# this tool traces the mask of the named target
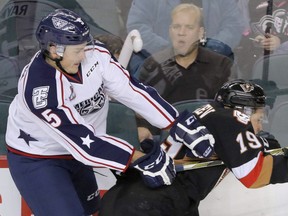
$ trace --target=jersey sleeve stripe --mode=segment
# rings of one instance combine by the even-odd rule
[[[262,152],[259,152],[259,153],[256,158],[244,164],[239,167],[233,168],[232,169],[233,174],[240,180],[242,184],[249,188],[257,179],[262,169],[264,157]]]
[[[152,96],[145,91],[142,91],[142,89],[138,88],[136,90],[135,86],[134,86],[130,84],[131,88],[136,92],[137,92],[143,96],[156,110],[158,110],[159,113],[166,118],[169,123],[171,124],[175,119],[175,118],[171,116],[173,115],[168,115],[171,113],[164,113],[165,110],[164,109],[162,110],[159,108],[162,107],[158,104],[155,104],[159,101],[155,100],[154,101],[155,97]]]
[[[149,86],[145,86],[144,84],[139,82],[138,80],[131,78],[131,80],[130,85],[132,89],[140,94],[151,104],[158,110],[161,115],[165,117],[170,124],[173,122],[178,114],[177,110],[163,99],[158,93],[155,89]],[[163,107],[166,109],[161,109]]]
[[[177,111],[173,108],[165,101],[163,99],[156,91],[154,88],[146,86],[142,83],[141,83],[137,80],[135,78],[131,77],[129,72],[121,67],[120,63],[119,63],[115,61],[111,58],[110,62],[120,69],[123,73],[129,80],[130,81],[130,85],[131,89],[141,95],[151,104],[158,110],[161,115],[165,117],[170,124],[174,121]],[[163,106],[169,110],[169,113],[164,113],[165,109],[162,110],[158,107],[160,107]]]
[[[105,146],[107,145],[107,149],[102,149],[102,152],[99,148],[98,150],[98,145],[100,145],[101,140],[99,137],[95,142],[95,143],[97,151],[96,153],[95,150],[93,156],[83,149],[80,145],[76,143],[71,139],[59,130],[50,130],[50,132],[54,131],[55,137],[55,138],[59,137],[59,143],[62,143],[63,146],[69,149],[69,151],[77,160],[81,161],[85,164],[92,166],[101,166],[122,171],[126,169],[131,159],[131,155],[133,155],[134,151],[133,147],[128,148],[128,146],[126,143],[120,142],[118,140],[114,139],[115,143],[117,141],[117,144],[113,143],[107,143]],[[120,156],[116,157],[120,160],[119,161],[115,161],[115,155],[111,154],[111,158],[106,158],[108,159],[101,158],[102,153],[103,153],[108,150],[109,152],[109,145],[111,145],[112,144],[120,149],[114,153]],[[52,126],[45,122],[45,123],[48,127],[52,127]],[[96,156],[98,155],[99,157]],[[113,160],[114,157],[114,162]]]

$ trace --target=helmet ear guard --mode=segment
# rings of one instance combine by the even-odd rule
[[[63,57],[65,49],[65,46],[61,45],[56,45],[56,54],[62,57]]]

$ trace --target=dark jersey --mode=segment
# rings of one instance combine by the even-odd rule
[[[102,200],[102,208],[100,211],[100,216],[121,215],[134,216],[152,216],[157,215],[162,216],[199,216],[198,207],[200,201],[206,197],[209,192],[227,175],[227,170],[223,164],[219,166],[191,170],[177,173],[177,177],[171,186],[159,188],[155,190],[147,188],[143,183],[138,173],[128,172],[127,176],[123,176],[118,179],[117,184],[110,189],[104,196]],[[204,106],[195,111],[200,120],[208,129],[213,135],[215,139],[215,151],[219,157],[240,181],[248,188],[255,183],[261,175],[262,168],[266,169],[265,159],[266,157],[265,150],[270,148],[269,144],[266,139],[255,135],[249,117],[239,111],[231,109],[224,109],[217,104],[212,103]],[[287,182],[287,162],[285,156],[273,156],[273,168],[270,183]],[[187,150],[186,147],[174,141],[170,147],[165,149],[171,157],[178,156]]]
[[[152,86],[157,89],[161,96],[170,103],[174,103],[179,101],[191,99],[213,99],[217,91],[228,79],[231,73],[232,62],[226,57],[202,47],[199,47],[198,54],[195,61],[186,68],[183,67],[176,62],[174,54],[171,48],[168,48],[148,58],[140,69],[139,76],[139,80],[148,85]]]
[[[255,135],[249,117],[238,110],[221,108],[218,104],[209,104],[196,110],[195,111],[200,120],[214,136],[215,140],[215,144],[214,146],[215,152],[225,164],[231,170],[238,180],[247,187],[252,187],[259,179],[264,171],[269,179],[272,171],[273,173],[270,180],[271,183],[282,182],[287,182],[287,161],[285,156],[272,156],[267,163],[267,159],[265,149],[269,147],[269,143],[265,138]],[[283,171],[284,175],[280,176],[276,174],[273,169],[279,169]],[[268,171],[270,166],[271,172]],[[260,184],[261,186],[265,186]]]
[[[287,165],[286,158],[282,156],[269,156],[271,161],[267,163],[266,150],[280,146],[276,140],[267,139],[261,136],[256,136],[249,117],[240,111],[232,109],[226,109],[222,107],[217,103],[210,103],[194,111],[203,125],[205,125],[215,139],[214,149],[216,154],[234,174],[239,181],[247,187],[259,187],[265,185],[258,184],[260,176],[263,175],[263,171],[265,171],[265,175],[264,179],[270,179],[270,183],[286,182],[288,179],[287,171],[283,171]],[[162,144],[169,156],[175,159],[183,159],[183,157],[191,157],[191,150],[184,146],[182,143],[176,142],[169,136],[166,141]],[[280,169],[284,172],[275,172]],[[267,167],[268,165],[270,168],[270,172]],[[273,165],[275,168],[271,169]],[[273,173],[271,177],[271,172]]]

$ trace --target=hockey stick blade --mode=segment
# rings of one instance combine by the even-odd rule
[[[175,166],[176,172],[180,172],[184,171],[197,169],[210,167],[224,165],[224,162],[220,160],[212,160],[210,161],[204,161],[206,162],[198,161],[194,161],[188,162],[184,164],[178,164]],[[281,155],[288,155],[288,147],[283,148],[274,149],[266,151],[265,152],[265,153],[270,154],[274,156]]]

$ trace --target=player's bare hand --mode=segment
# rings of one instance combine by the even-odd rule
[[[141,142],[145,140],[146,139],[153,139],[153,136],[149,129],[144,127],[138,127],[138,136],[139,142]]]

